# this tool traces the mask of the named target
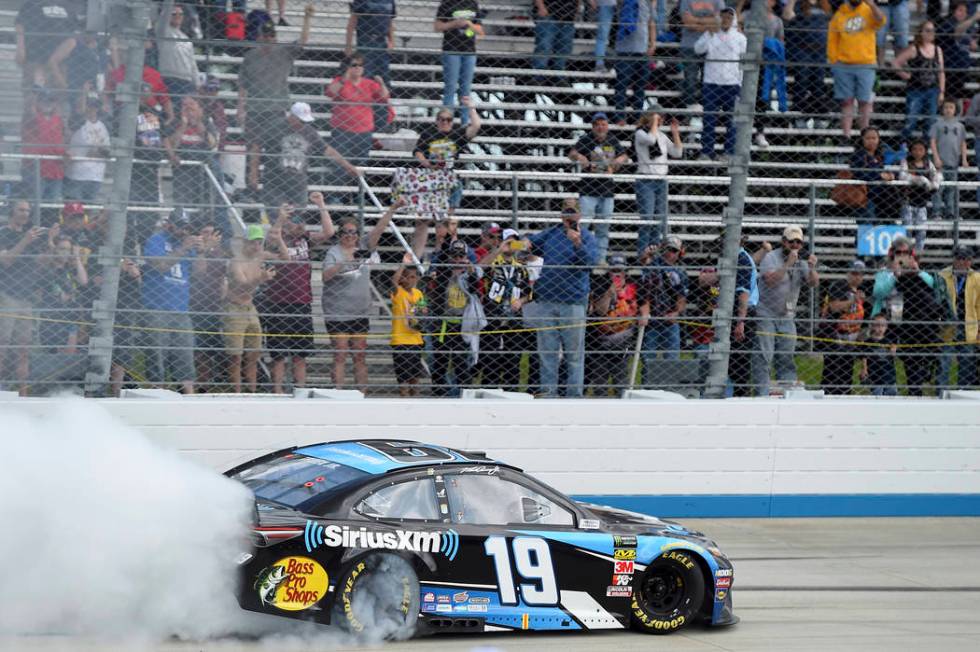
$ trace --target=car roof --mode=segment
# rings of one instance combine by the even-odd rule
[[[489,464],[513,467],[487,457],[484,452],[462,451],[442,446],[407,440],[370,439],[329,442],[294,448],[295,453],[345,465],[371,474],[378,475],[413,467],[456,464]]]

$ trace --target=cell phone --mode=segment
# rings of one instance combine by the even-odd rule
[[[804,247],[800,249],[799,254],[799,258],[801,259],[805,259],[809,258],[810,255],[810,251],[805,247]]]
[[[568,228],[573,231],[579,231],[579,226],[577,222],[570,222],[566,224],[568,224]]]
[[[522,251],[526,249],[526,243],[521,240],[513,240],[509,243],[511,251]]]

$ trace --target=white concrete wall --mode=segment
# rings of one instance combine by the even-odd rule
[[[486,451],[490,456],[521,467],[563,491],[574,494],[688,495],[875,494],[976,494],[980,506],[980,402],[924,400],[698,401],[632,401],[612,400],[544,401],[362,400],[203,398],[173,400],[131,399],[98,401],[107,410],[160,444],[219,470],[277,448],[330,440],[375,437],[413,439],[465,449]],[[43,415],[50,399],[12,399],[0,405]]]

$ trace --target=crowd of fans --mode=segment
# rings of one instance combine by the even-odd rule
[[[319,135],[311,105],[291,97],[289,76],[310,38],[315,5],[306,5],[296,42],[280,41],[285,3],[244,14],[244,2],[234,6],[252,40],[236,72],[237,105],[232,126],[217,93],[222,81],[199,68],[194,44],[203,32],[230,38],[227,11],[219,19],[209,7],[162,0],[145,43],[130,197],[132,205],[169,206],[159,220],[135,211],[120,274],[112,374],[115,392],[127,382],[180,386],[185,393],[216,386],[257,391],[260,359],[267,353],[271,391],[307,385],[307,359],[314,354],[314,258],[322,255],[320,314],[333,356],[332,385],[369,388],[368,339],[387,335],[372,330],[382,235],[410,199],[398,197],[368,229],[355,218],[333,219],[326,205],[348,203],[336,188],[361,175],[376,133],[392,123],[390,53],[395,44],[395,0],[353,0],[341,69],[321,87],[331,106],[329,142]],[[412,245],[385,283],[389,290],[391,359],[401,395],[418,395],[427,376],[434,396],[448,396],[477,385],[523,389],[545,397],[603,395],[611,385],[676,386],[676,363],[695,362],[694,386],[704,385],[720,278],[714,266],[695,271],[685,260],[685,243],[671,232],[666,202],[670,160],[688,156],[725,163],[734,152],[736,128],[731,119],[742,83],[744,1],[680,0],[672,21],[665,2],[598,0],[588,3],[597,20],[595,70],[615,72],[613,107],[591,115],[590,128],[566,153],[582,175],[577,199],[566,199],[552,226],[530,234],[486,223],[477,248],[461,238],[456,217],[464,187],[455,181],[444,220],[417,220]],[[970,247],[956,247],[950,267],[935,275],[918,269],[926,245],[924,225],[932,215],[958,215],[957,171],[968,167],[967,128],[980,128],[980,102],[965,97],[966,71],[980,13],[954,0],[945,19],[928,18],[910,34],[908,0],[880,7],[872,0],[790,0],[781,8],[768,1],[765,29],[766,70],[758,107],[768,113],[771,91],[786,111],[785,61],[798,63],[793,105],[807,113],[827,114],[824,67],[831,71],[843,138],[851,138],[856,100],[860,137],[849,165],[854,179],[867,184],[863,204],[851,206],[859,223],[905,222],[912,237],[895,239],[871,284],[865,261],[853,260],[842,281],[823,282],[800,226],[786,226],[778,246],[740,251],[732,331],[731,394],[768,396],[771,382],[797,382],[797,312],[802,288],[817,288],[825,390],[842,394],[863,382],[876,394],[894,394],[901,381],[894,362],[901,361],[909,391],[974,384],[980,287]],[[24,69],[23,186],[36,201],[12,200],[8,224],[0,231],[0,376],[26,392],[35,333],[43,350],[71,356],[87,344],[91,301],[98,296],[104,270],[92,254],[105,240],[109,215],[87,209],[103,193],[112,134],[118,133],[125,67],[118,46],[78,27],[83,9],[70,0],[27,0],[17,18],[17,59]],[[451,171],[482,125],[470,92],[483,28],[478,0],[442,0],[432,26],[443,37],[442,107],[414,144],[415,165],[425,173]],[[535,0],[535,70],[566,70],[581,0]],[[237,244],[229,210],[215,209],[225,176],[218,157],[233,125],[241,129],[246,144],[245,185],[267,223],[248,223]],[[648,108],[644,95],[658,42],[677,41],[683,63],[681,120]],[[871,120],[875,85],[886,66],[907,82],[907,120],[891,161]],[[608,244],[618,173],[635,162],[639,227],[633,264]],[[326,193],[310,192],[312,168],[327,160]],[[636,122],[631,148],[625,148],[609,126]],[[680,134],[683,119],[699,144],[686,148]],[[161,184],[159,160],[170,161],[172,184]],[[764,118],[755,135],[756,146],[768,147]],[[884,48],[890,30],[897,54],[889,61]],[[725,130],[724,144],[715,145],[716,125]],[[37,204],[64,205],[60,211],[42,211]]]

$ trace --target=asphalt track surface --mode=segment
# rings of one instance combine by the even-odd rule
[[[60,636],[0,639],[0,650],[126,652],[136,649],[157,652],[312,650],[380,649],[386,652],[427,652],[431,650],[474,650],[593,652],[636,650],[715,651],[784,650],[789,651],[980,650],[980,518],[858,518],[852,519],[681,519],[682,523],[710,534],[733,559],[735,566],[734,604],[742,622],[733,627],[715,629],[693,628],[666,637],[622,632],[545,634],[490,634],[427,638],[367,648],[319,644],[236,640],[172,642],[134,646],[131,642],[93,641]]]

